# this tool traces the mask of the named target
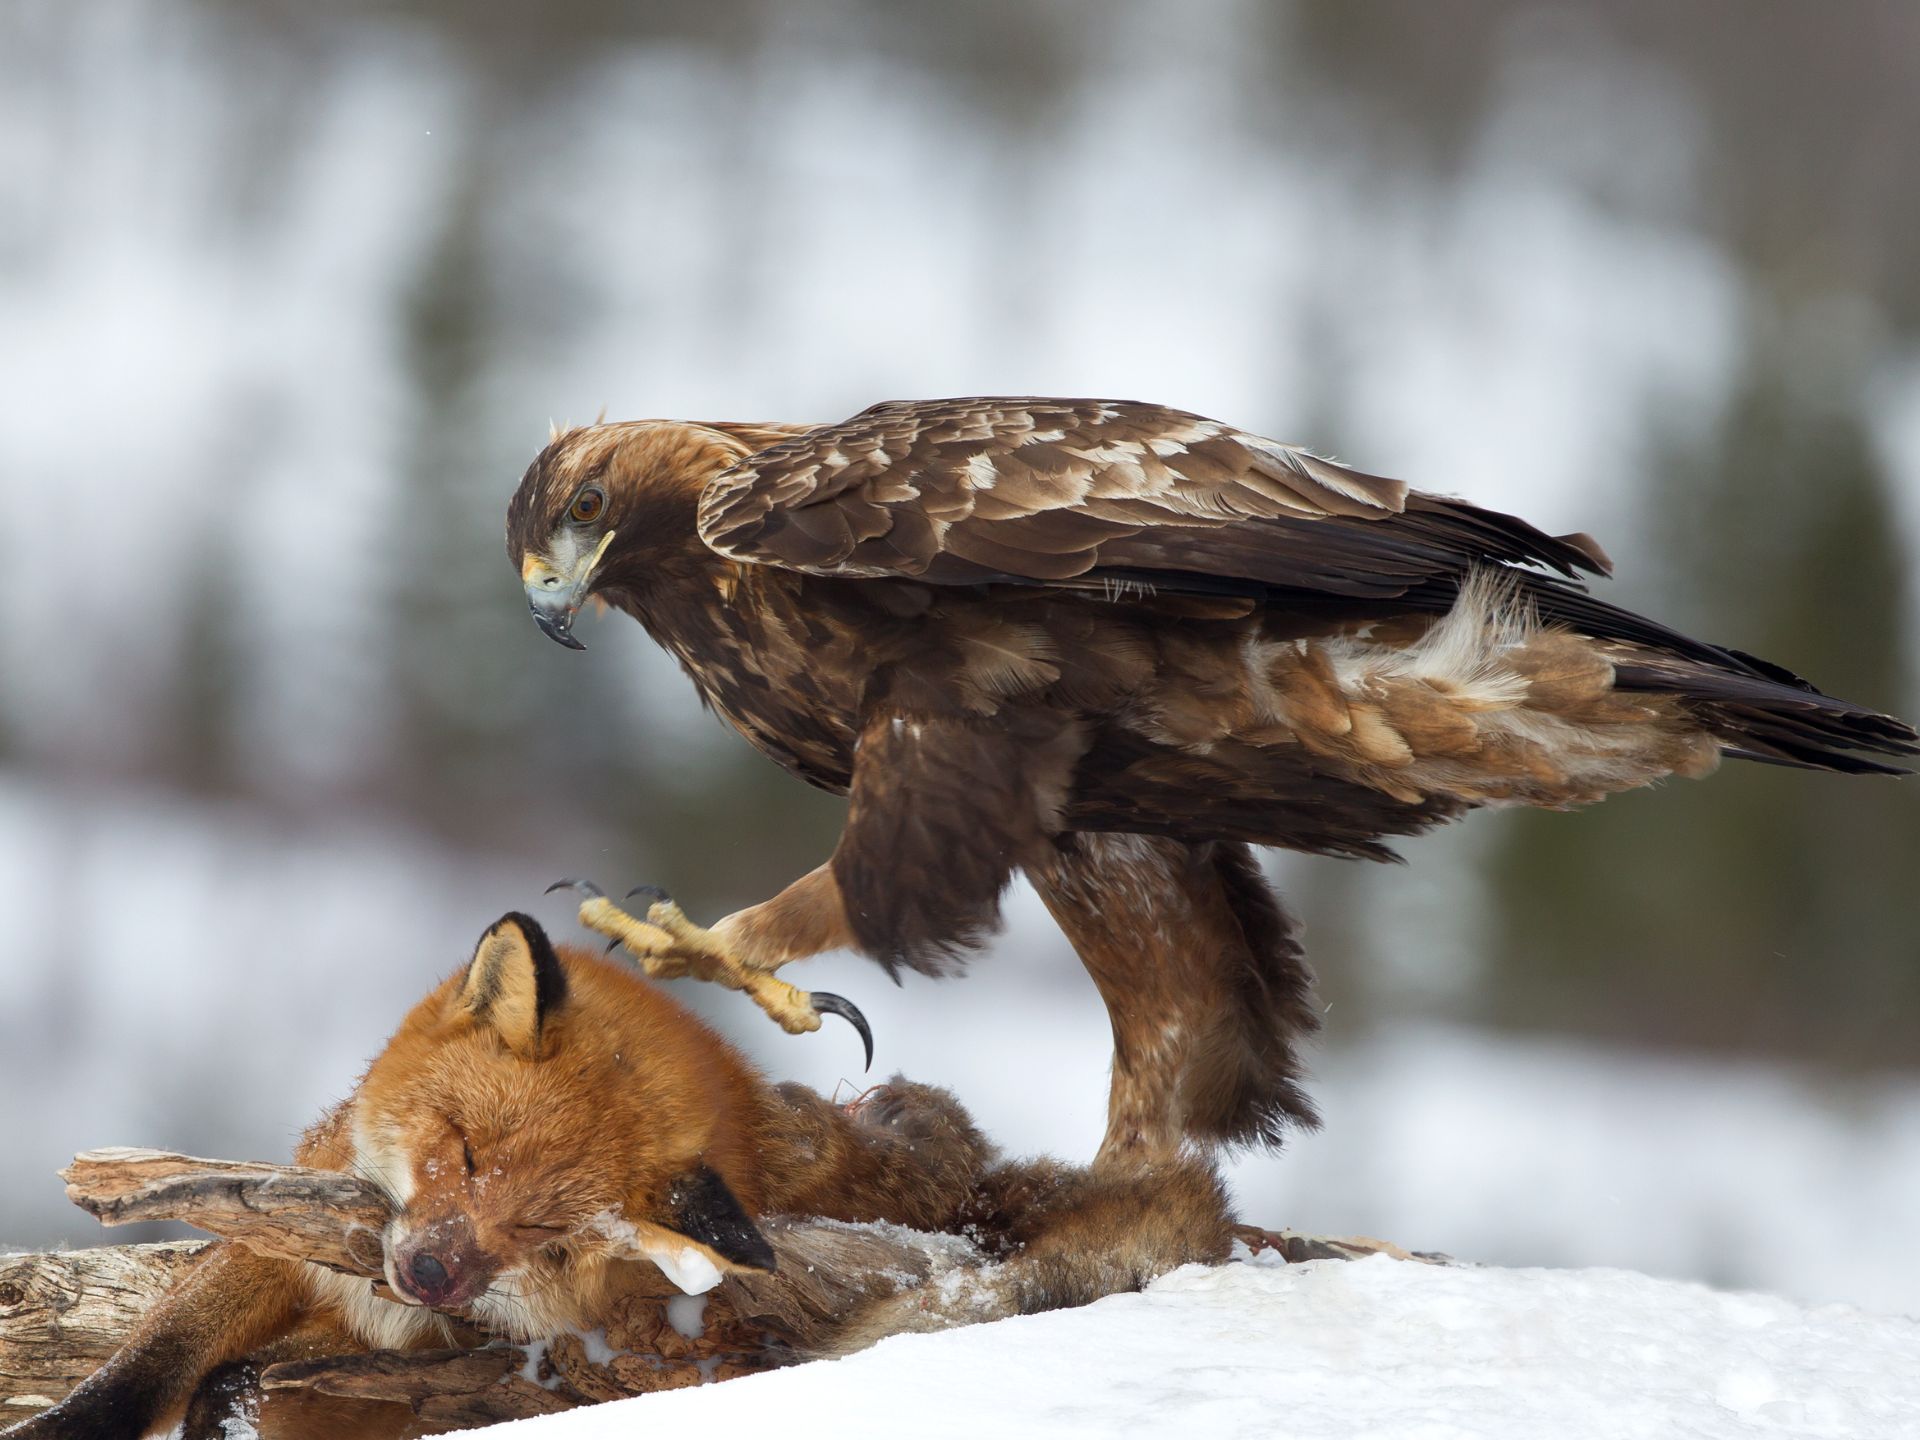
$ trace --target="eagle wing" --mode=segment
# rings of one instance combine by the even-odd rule
[[[847,578],[910,577],[937,584],[1010,582],[1079,588],[1141,587],[1203,593],[1262,593],[1275,588],[1364,599],[1391,599],[1436,581],[1449,591],[1476,565],[1540,566],[1566,577],[1608,571],[1607,558],[1587,536],[1549,536],[1522,521],[1341,466],[1302,448],[1268,440],[1191,413],[1139,402],[978,397],[885,403],[758,450],[709,482],[699,503],[698,530],[707,546],[733,560]]]

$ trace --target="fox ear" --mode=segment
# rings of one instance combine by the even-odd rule
[[[524,913],[510,912],[493,925],[481,936],[458,992],[456,1003],[477,1021],[493,1029],[513,1053],[529,1059],[538,1057],[542,1027],[566,997],[566,975],[548,938],[538,923]]]
[[[668,1187],[666,1209],[661,1225],[707,1249],[733,1267],[773,1272],[777,1265],[772,1247],[719,1173],[701,1164],[675,1178]]]

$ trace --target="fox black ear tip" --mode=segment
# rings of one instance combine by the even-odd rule
[[[551,945],[545,929],[531,914],[518,910],[512,910],[505,913],[491,924],[485,933],[490,937],[499,935],[508,930],[517,930],[522,938],[531,946]]]
[[[815,991],[810,995],[817,1013],[836,1015],[848,1021],[857,1031],[862,1041],[865,1054],[864,1071],[870,1071],[874,1056],[874,1040],[869,1024],[860,1010],[848,1000],[836,994]]]

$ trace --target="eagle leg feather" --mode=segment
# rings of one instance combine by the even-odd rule
[[[1319,1028],[1296,926],[1272,894],[1247,846],[1226,842],[1191,843],[1141,835],[1079,833],[1060,846],[1050,863],[1028,869],[1036,891],[1072,943],[1107,1004],[1115,1042],[1107,1129],[1096,1165],[1176,1154],[1187,1141],[1277,1146],[1288,1127],[1311,1128],[1318,1122],[1304,1088],[1300,1046]]]

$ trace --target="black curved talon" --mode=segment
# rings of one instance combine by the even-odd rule
[[[827,992],[814,991],[809,995],[817,1013],[836,1015],[848,1021],[858,1032],[862,1040],[865,1052],[864,1070],[870,1070],[874,1053],[873,1036],[868,1023],[859,1009],[843,997]]]
[[[597,885],[588,880],[572,877],[568,877],[557,881],[547,887],[543,893],[550,894],[563,889],[573,889],[588,899],[605,899],[605,894]]]
[[[647,896],[650,904],[669,904],[673,903],[670,895],[662,887],[646,884],[633,886],[622,899],[630,900],[638,896]]]
[[[604,949],[603,954],[608,955],[612,955],[624,944],[624,940],[620,937],[616,936],[608,942]]]

